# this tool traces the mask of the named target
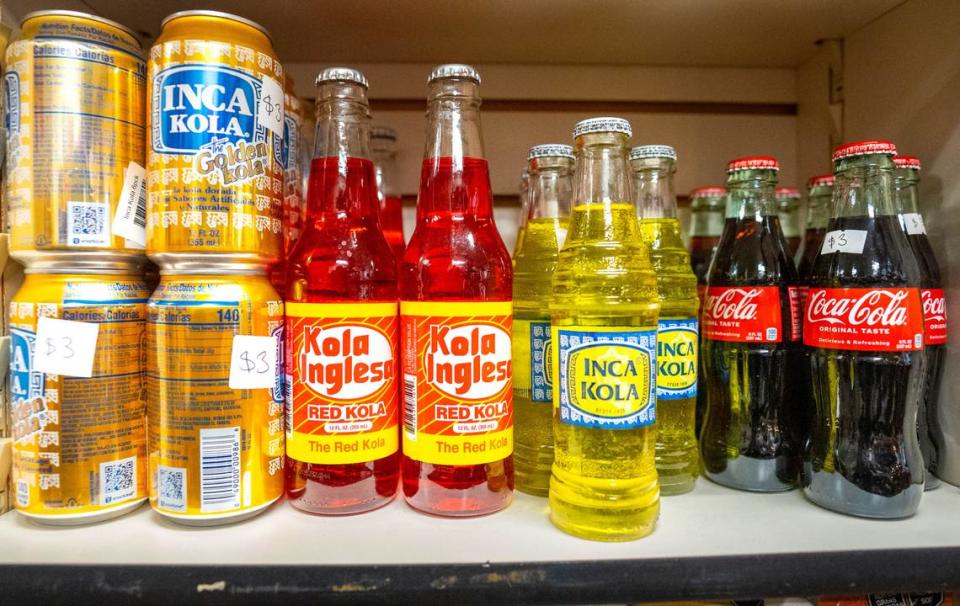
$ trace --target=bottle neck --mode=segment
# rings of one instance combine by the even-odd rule
[[[569,217],[570,207],[573,191],[573,159],[562,157],[545,157],[531,160],[528,167],[529,183],[527,194],[528,198],[528,211],[527,220],[546,219],[565,219]]]
[[[914,169],[900,168],[896,170],[895,177],[896,196],[899,207],[899,212],[907,214],[912,213],[919,213],[919,180]]]
[[[693,205],[691,212],[691,237],[699,237],[718,238],[721,236],[724,224],[724,210],[722,206],[716,205],[712,206],[700,205]]]
[[[666,158],[645,158],[632,161],[634,199],[641,219],[677,219],[677,206],[673,178],[676,169],[673,161]]]
[[[777,215],[777,211],[774,194],[777,178],[776,172],[771,170],[742,170],[731,173],[727,182],[728,196],[726,206],[726,218],[731,218],[739,220],[752,219],[759,221],[764,217]]]
[[[396,184],[397,180],[396,153],[393,149],[386,149],[378,148],[373,142],[371,145],[371,154],[375,166],[378,191],[379,196],[399,197],[400,193]]]
[[[577,155],[574,192],[575,206],[588,205],[633,204],[633,200],[627,168],[627,136],[620,133],[589,133],[577,138],[576,143]]]
[[[897,215],[897,209],[894,184],[894,165],[891,156],[878,154],[841,160],[836,167],[835,190],[833,200],[832,217],[871,217]]]
[[[809,197],[807,209],[806,226],[806,230],[819,230],[826,229],[828,225],[830,213],[829,211],[832,199],[832,188],[826,192],[822,193],[812,193]]]

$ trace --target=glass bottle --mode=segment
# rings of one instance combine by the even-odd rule
[[[812,266],[823,240],[830,217],[834,184],[834,175],[822,175],[809,179],[808,186],[806,224],[803,241],[795,256],[799,276],[802,282],[806,282],[812,270]]]
[[[398,178],[396,162],[397,148],[397,134],[394,129],[384,126],[373,126],[370,133],[370,142],[372,157],[375,164],[380,212],[380,220],[385,235],[398,259],[402,257],[405,244],[403,225],[402,197],[398,188]]]
[[[775,158],[750,157],[732,161],[728,167],[726,219],[724,231],[708,276],[708,287],[702,315],[702,370],[707,389],[706,410],[699,438],[704,474],[715,482],[737,489],[760,492],[786,491],[795,488],[799,472],[802,441],[804,433],[802,388],[806,385],[802,361],[798,278],[781,229],[773,195],[779,167]]]
[[[659,305],[656,278],[641,234],[633,201],[627,158],[630,124],[620,118],[595,118],[579,122],[574,131],[576,154],[575,193],[567,237],[561,250],[554,279],[551,307],[552,339],[554,344],[553,373],[558,382],[553,392],[555,457],[549,491],[551,521],[565,532],[593,540],[620,541],[636,539],[653,532],[659,513],[659,486],[655,464],[656,418],[656,340]]]
[[[536,496],[547,497],[553,457],[553,419],[552,392],[554,385],[551,365],[552,349],[549,303],[552,293],[551,277],[555,272],[559,250],[566,235],[573,185],[574,151],[570,145],[549,144],[534,146],[528,152],[529,199],[526,235],[514,255],[514,326],[513,339],[515,442],[515,457],[516,489]]]
[[[727,193],[726,187],[710,186],[696,189],[690,194],[691,204],[691,220],[690,243],[691,264],[700,286],[701,296],[706,284],[706,279],[710,264],[724,228],[724,212]]]
[[[380,226],[374,165],[369,154],[369,112],[366,77],[350,68],[326,68],[317,77],[315,145],[309,179],[304,231],[289,258],[286,337],[287,413],[287,494],[293,507],[312,513],[335,514],[358,513],[380,507],[393,499],[398,488],[399,464],[397,353],[398,335],[396,261]]]
[[[691,268],[690,258],[682,240],[673,180],[676,169],[676,152],[672,147],[660,145],[647,145],[633,148],[630,152],[634,197],[639,212],[641,236],[647,247],[656,276],[660,310],[657,340],[657,419],[656,462],[662,495],[681,494],[692,490],[699,472],[699,453],[695,430],[697,382],[697,356],[699,345],[699,302],[696,277]]]
[[[487,161],[484,157],[480,126],[479,74],[467,65],[443,65],[435,69],[429,79],[426,143],[417,208],[417,222],[401,264],[401,314],[404,385],[403,488],[407,502],[416,509],[440,516],[472,516],[498,511],[511,503],[514,479],[513,469],[511,332],[512,328],[512,273],[510,256],[494,223]]]
[[[800,212],[801,193],[798,189],[791,187],[778,187],[775,191],[776,206],[784,237],[788,247],[790,255],[794,257],[800,246],[803,235],[801,231]]]

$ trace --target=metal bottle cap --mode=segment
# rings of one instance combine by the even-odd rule
[[[428,84],[438,79],[447,78],[458,78],[474,80],[478,85],[482,82],[479,74],[475,68],[469,65],[463,64],[443,64],[433,69],[428,79]]]
[[[630,123],[625,119],[613,117],[597,117],[584,120],[576,124],[573,133],[573,137],[576,138],[585,134],[601,132],[612,132],[626,134],[628,137],[633,135]]]
[[[885,140],[871,140],[844,144],[836,148],[833,153],[832,159],[836,161],[847,158],[864,155],[879,154],[894,156],[897,152],[896,146],[892,142]]]
[[[343,67],[329,67],[322,70],[318,75],[316,79],[316,84],[319,85],[323,83],[336,81],[356,83],[368,89],[368,82],[363,73],[355,69]]]
[[[573,146],[562,144],[542,144],[531,147],[528,153],[528,160],[532,160],[536,158],[551,157],[560,157],[575,158]]]
[[[915,156],[907,155],[898,155],[893,158],[896,168],[905,168],[920,171],[921,169],[921,160]]]
[[[370,137],[376,139],[386,139],[396,141],[398,137],[396,130],[390,127],[378,125],[376,126],[372,126],[370,130]]]
[[[650,158],[662,158],[676,161],[677,157],[676,151],[672,146],[662,145],[643,145],[635,147],[630,151],[629,158],[631,160]]]
[[[728,173],[743,170],[770,170],[779,171],[779,164],[776,159],[768,156],[755,156],[736,159],[729,162],[727,170]]]

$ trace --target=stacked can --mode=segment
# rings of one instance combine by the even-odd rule
[[[246,19],[215,11],[185,11],[167,17],[148,59],[147,242],[147,255],[161,267],[161,282],[147,306],[147,377],[151,506],[164,517],[186,524],[208,525],[237,521],[257,514],[281,496],[283,489],[283,394],[280,367],[284,304],[266,277],[267,269],[280,258],[284,186],[284,75],[265,29]]]
[[[110,20],[72,11],[43,11],[25,16],[19,37],[7,50],[4,83],[7,176],[4,193],[9,212],[11,254],[25,265],[26,279],[10,305],[12,347],[10,378],[14,440],[15,508],[34,521],[55,524],[79,524],[112,518],[135,508],[147,498],[143,337],[148,293],[142,274],[144,242],[144,197],[145,65],[141,46],[133,32]]]

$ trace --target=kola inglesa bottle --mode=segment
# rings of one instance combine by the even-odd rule
[[[939,265],[927,235],[923,218],[920,213],[918,187],[921,164],[919,159],[913,156],[899,155],[894,157],[895,169],[895,187],[900,213],[899,217],[917,260],[921,274],[921,298],[924,320],[924,352],[925,363],[920,401],[918,409],[918,426],[920,445],[927,472],[924,488],[931,489],[937,487],[941,481],[934,475],[938,471],[946,437],[940,423],[938,401],[946,352],[947,332],[946,303]]]
[[[551,521],[564,531],[588,539],[612,541],[634,540],[653,532],[659,513],[659,487],[655,465],[656,409],[657,282],[641,235],[632,198],[627,161],[627,145],[631,132],[629,122],[618,118],[595,118],[579,122],[574,131],[577,157],[574,200],[567,237],[561,250],[554,279],[551,313],[553,350],[555,457],[549,489]]]
[[[378,196],[380,205],[380,221],[385,236],[398,259],[402,256],[405,245],[403,225],[402,198],[398,189],[396,160],[397,150],[397,133],[393,128],[382,126],[373,126],[370,133],[370,145],[376,171]]]
[[[552,351],[549,303],[552,293],[551,277],[555,272],[559,250],[566,235],[572,192],[574,153],[570,145],[537,145],[528,152],[529,200],[525,234],[514,256],[513,296],[514,300],[513,349],[514,377],[513,384],[515,419],[515,457],[516,489],[538,496],[547,497],[553,459],[553,419],[552,392],[554,385],[551,365]]]
[[[803,426],[801,389],[803,385],[799,298],[796,270],[782,234],[773,198],[779,167],[775,159],[767,157],[750,157],[731,161],[728,167],[726,225],[708,277],[708,287],[702,315],[702,370],[707,389],[706,411],[700,436],[701,454],[705,475],[715,482],[737,489],[761,492],[783,491],[795,487],[799,472]]]
[[[911,515],[918,507],[923,491],[924,469],[917,433],[917,409],[923,382],[923,326],[919,266],[899,219],[894,190],[894,145],[886,141],[867,141],[840,146],[833,153],[836,181],[831,220],[812,273],[804,322],[804,341],[809,353],[815,416],[804,455],[802,482],[806,496],[818,505],[844,513],[873,518],[897,518]]]
[[[699,453],[695,430],[695,420],[697,389],[697,356],[699,345],[699,302],[696,277],[691,268],[689,255],[683,244],[677,212],[673,181],[675,171],[676,153],[672,147],[660,145],[646,145],[632,148],[629,156],[633,177],[634,198],[639,212],[641,237],[647,246],[653,268],[656,273],[660,310],[657,339],[657,416],[656,463],[662,495],[680,494],[692,490],[699,471]]]
[[[490,513],[508,506],[513,488],[513,434],[511,341],[512,319],[512,273],[510,256],[494,224],[487,162],[484,158],[480,127],[479,74],[468,65],[445,65],[435,68],[429,79],[427,131],[415,230],[402,258],[400,283],[404,411],[403,422],[403,492],[409,505],[424,512],[445,516],[468,516]]]
[[[369,118],[366,78],[358,71],[345,68],[327,68],[317,78],[317,118],[314,155],[308,185],[305,230],[288,259],[288,295],[286,303],[287,495],[294,507],[315,514],[355,514],[384,505],[395,497],[399,475],[399,455],[397,357],[399,323],[396,284],[396,261],[380,226],[374,166],[368,154]]]

